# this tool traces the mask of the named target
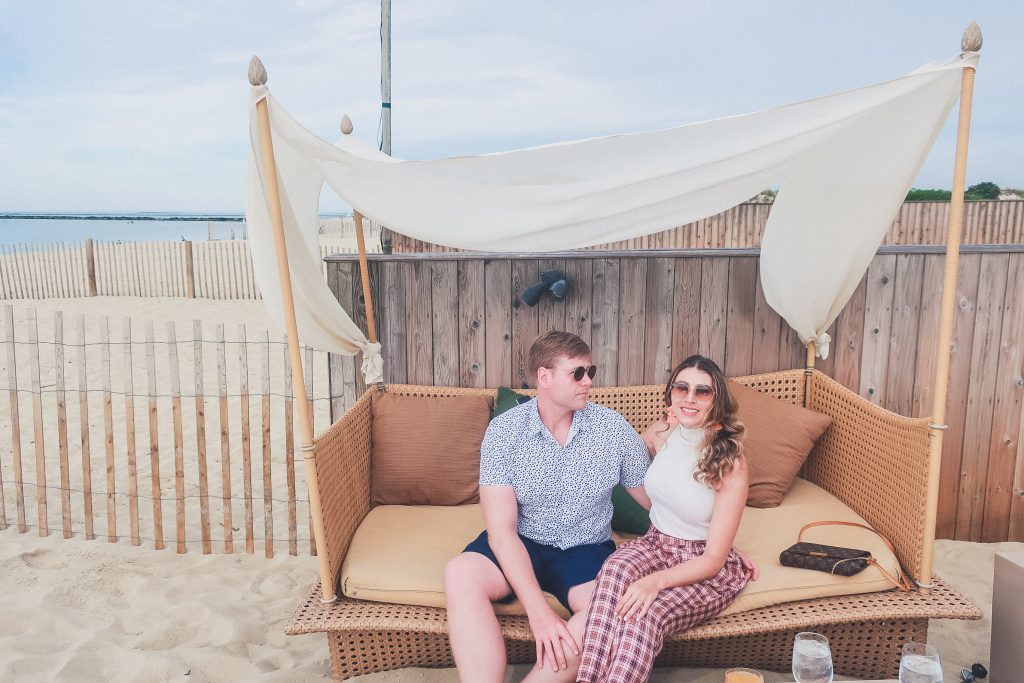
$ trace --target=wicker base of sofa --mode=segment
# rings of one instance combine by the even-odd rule
[[[812,630],[825,634],[831,640],[835,673],[862,678],[891,678],[896,676],[902,643],[925,640],[929,618],[981,619],[981,610],[937,576],[932,594],[885,592],[795,602],[719,617],[670,639],[656,662],[660,665],[693,666],[747,666],[776,671],[787,671],[790,667],[793,637],[799,631]],[[444,609],[370,602],[343,598],[329,605],[320,603],[321,590],[317,584],[293,616],[286,629],[287,634],[326,632],[328,636],[334,680],[340,681],[363,674],[408,667],[445,667],[453,665],[446,629],[446,614]],[[500,617],[510,664],[533,661],[535,649],[526,617]]]

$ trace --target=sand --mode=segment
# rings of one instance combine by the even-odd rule
[[[326,642],[322,635],[286,636],[282,632],[292,611],[316,578],[313,558],[281,556],[271,560],[249,555],[182,555],[97,541],[43,539],[9,529],[0,533],[0,591],[4,595],[0,623],[0,680],[129,681],[330,681]],[[937,543],[937,571],[964,591],[987,615],[978,622],[939,621],[932,625],[929,640],[939,648],[949,682],[963,666],[988,661],[993,560],[994,552],[1024,549],[1023,543],[981,544],[941,541]],[[409,669],[359,677],[361,683],[456,682],[455,670]],[[721,671],[688,669],[658,669],[651,681],[721,681]],[[529,667],[510,667],[507,681],[520,680]],[[792,680],[783,674],[767,674],[768,681]]]
[[[301,542],[297,558],[282,553],[266,560],[258,543],[255,556],[242,553],[201,555],[198,542],[190,541],[186,555],[174,554],[173,510],[164,509],[167,550],[155,551],[150,542],[134,548],[124,540],[112,545],[102,538],[85,542],[81,522],[76,518],[74,539],[62,540],[58,530],[46,539],[10,528],[0,533],[0,591],[4,597],[0,614],[0,680],[267,681],[329,681],[331,674],[324,635],[285,637],[282,631],[292,611],[316,579],[316,563]],[[55,310],[85,314],[89,325],[101,314],[155,320],[158,338],[168,319],[175,322],[180,338],[191,339],[191,319],[204,320],[204,338],[213,339],[214,324],[225,322],[229,332],[240,323],[246,324],[250,340],[264,330],[274,330],[259,302],[97,297],[89,299],[12,302],[20,318],[27,307],[37,309],[44,340]],[[1000,550],[1023,550],[1023,543],[984,544],[938,541],[935,570],[983,608],[987,618],[977,622],[934,622],[928,639],[940,649],[948,681],[953,681],[963,666],[988,661],[993,555]],[[454,670],[409,669],[360,677],[362,683],[457,682]],[[8,522],[13,522],[14,501],[9,482],[11,416],[6,398],[0,402],[0,441]],[[102,410],[92,397],[90,411],[95,487],[102,486],[102,418]],[[658,669],[652,681],[721,681],[721,670]],[[33,466],[30,399],[23,397],[20,408],[27,481]],[[145,406],[138,406],[136,420],[139,429],[140,487],[149,469]],[[58,482],[56,464],[49,454],[56,441],[56,420],[49,418],[44,431],[51,485]],[[219,491],[218,447],[207,425],[212,491]],[[70,440],[73,445],[78,436],[77,397],[68,395]],[[208,396],[216,396],[215,359],[203,359]],[[50,527],[60,527],[59,492],[50,492]],[[123,399],[115,398],[115,435],[125,434]],[[325,387],[317,386],[318,425],[326,423]],[[41,369],[42,387],[53,389],[53,356]],[[198,539],[198,515],[189,508],[188,539]],[[529,666],[510,667],[507,681],[521,680]],[[173,448],[162,448],[161,461],[173,472]],[[185,420],[184,443],[195,445],[194,425]],[[281,347],[274,347],[275,381],[281,378]],[[123,368],[113,363],[114,390],[123,385]],[[19,357],[19,386],[27,387],[27,364]],[[97,499],[97,535],[104,530],[102,498]],[[140,394],[145,389],[145,373],[136,368],[134,380]],[[193,374],[183,354],[181,374],[185,386]],[[274,481],[274,499],[283,499],[283,476]],[[0,388],[7,388],[5,357],[0,360]],[[71,466],[72,484],[81,483],[80,467]],[[77,370],[67,370],[69,390],[77,383]],[[767,681],[792,680],[787,674],[767,674]],[[232,462],[238,463],[238,438],[232,438]],[[168,424],[160,424],[161,441],[169,443]],[[118,500],[121,533],[126,500]],[[220,509],[216,503],[211,510],[216,532]],[[262,518],[258,489],[255,513],[258,526]],[[259,354],[252,350],[249,366],[259,365]],[[34,498],[30,498],[29,523],[34,523]],[[89,355],[90,384],[97,365]],[[143,514],[142,536],[152,534]],[[134,338],[141,341],[142,322],[136,324]],[[259,423],[258,403],[254,405],[253,421]],[[120,327],[113,326],[113,338],[120,339]],[[305,497],[299,467],[299,495]],[[300,533],[306,511],[300,509]],[[235,520],[242,515],[236,500]],[[285,531],[276,523],[277,538]]]

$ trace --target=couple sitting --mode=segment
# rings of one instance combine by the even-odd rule
[[[639,436],[618,412],[586,401],[595,371],[589,346],[575,334],[551,331],[534,342],[529,353],[529,367],[537,382],[537,397],[493,419],[481,445],[480,498],[487,529],[447,566],[445,578],[450,642],[461,679],[470,683],[504,680],[506,647],[491,602],[521,599],[536,641],[537,663],[527,681],[646,681],[665,637],[691,627],[723,611],[757,571],[747,557],[731,547],[747,500],[748,475],[739,440],[743,431],[722,372],[715,363],[698,355],[686,359],[671,373],[664,397],[668,414]],[[619,483],[650,512],[652,525],[647,534],[616,549],[610,537],[611,491]],[[567,623],[546,603],[541,591],[549,591],[574,614]]]

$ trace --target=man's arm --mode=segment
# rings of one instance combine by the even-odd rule
[[[569,647],[575,655],[579,655],[579,647],[563,621],[547,602],[543,595],[526,549],[518,534],[518,508],[514,489],[510,486],[481,485],[480,498],[490,545],[507,580],[524,606],[537,644],[537,665],[543,669],[545,661],[551,664],[553,671],[566,669],[566,659],[563,647]]]

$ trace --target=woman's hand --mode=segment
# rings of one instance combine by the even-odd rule
[[[661,590],[660,581],[656,574],[650,574],[633,582],[626,590],[615,609],[616,616],[621,619],[626,620],[643,618]]]

